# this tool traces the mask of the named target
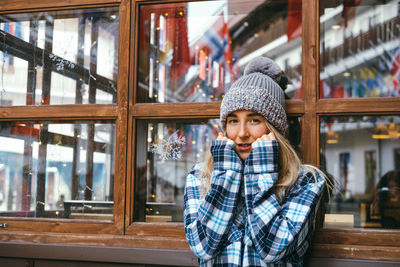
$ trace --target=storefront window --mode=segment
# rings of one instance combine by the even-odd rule
[[[18,14],[1,14],[0,19],[0,106],[10,106],[69,104],[111,104],[116,103],[118,43],[118,8],[99,8],[97,9],[89,9]]]
[[[71,123],[66,123],[46,121],[27,121],[22,122],[4,122],[0,124],[0,216],[7,217],[40,217],[51,218],[108,219],[112,220],[113,212],[114,148],[115,124],[107,121],[84,122],[78,121]]]
[[[186,176],[194,164],[203,162],[210,148],[212,141],[216,139],[218,132],[222,130],[219,119],[192,119],[188,120],[166,120],[162,121],[150,120],[139,120],[137,124],[135,188],[135,221],[158,222],[179,222],[183,221],[183,198]],[[300,144],[301,136],[300,120],[295,117],[288,118],[289,124],[289,138],[292,144],[299,153],[301,152]]]
[[[323,11],[320,18],[320,98],[354,98],[377,97],[400,97],[400,18],[399,14],[400,6],[400,1],[335,1],[321,0],[320,4]]]
[[[326,172],[335,187],[331,194],[325,217],[325,227],[351,227],[374,228],[400,228],[400,116],[351,116],[347,117],[321,117],[320,131],[321,151],[320,165]]]
[[[186,3],[140,5],[140,12],[138,82],[138,102],[199,102],[220,101],[234,80],[241,76],[244,66],[254,57],[263,55],[271,58],[278,63],[288,76],[290,80],[286,93],[291,98],[301,98],[301,1],[267,1],[257,0],[247,1],[231,0],[229,1],[205,1]]]

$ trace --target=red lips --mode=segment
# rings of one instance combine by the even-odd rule
[[[238,149],[241,151],[246,151],[250,149],[251,149],[251,144],[237,144]]]

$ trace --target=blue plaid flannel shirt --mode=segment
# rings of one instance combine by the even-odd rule
[[[251,153],[243,163],[233,149],[234,145],[233,141],[215,140],[210,148],[214,161],[214,170],[211,176],[211,187],[203,196],[201,191],[205,179],[200,176],[202,165],[196,164],[187,177],[184,200],[184,219],[186,236],[191,249],[199,259],[200,266],[302,266],[303,257],[309,245],[314,228],[316,211],[326,182],[318,171],[315,178],[311,172],[301,169],[298,179],[287,194],[283,202],[279,204],[272,188],[278,177],[278,158],[279,148],[277,140],[253,142]]]

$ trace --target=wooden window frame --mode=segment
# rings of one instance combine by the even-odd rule
[[[400,114],[400,98],[336,99],[319,99],[319,26],[319,1],[302,1],[302,13],[307,15],[302,17],[302,73],[308,73],[302,76],[303,100],[286,100],[286,109],[289,116],[297,116],[302,117],[302,142],[303,162],[319,166],[319,121],[321,116],[356,115],[377,115]],[[361,259],[388,260],[400,260],[400,256],[396,255],[395,251],[400,251],[400,230],[364,229],[354,228],[350,230],[346,229],[325,229],[321,228],[316,230],[314,241],[312,245],[312,256],[319,257],[331,257]],[[134,71],[130,76],[131,93],[134,97],[129,99],[129,136],[132,136],[128,145],[128,161],[133,167],[135,163],[134,153],[135,149],[134,138],[136,121],[141,119],[202,118],[218,118],[220,102],[204,103],[136,103],[136,87],[137,73]],[[146,223],[133,221],[133,214],[134,174],[133,169],[128,169],[127,193],[132,197],[127,198],[126,221],[126,234],[154,237],[154,230],[157,229],[157,238],[170,238],[170,248],[182,249],[180,241],[184,239],[183,223]],[[140,4],[148,4],[157,3],[161,1],[144,1],[138,0],[134,7],[132,29],[135,35],[131,44],[132,55],[130,68],[135,71],[137,64],[133,55],[137,55],[138,51],[137,45],[138,41],[139,23],[138,17]],[[357,253],[349,253],[349,248],[356,249]],[[186,1],[172,1],[176,2],[188,2]]]
[[[319,165],[319,121],[321,116],[360,115],[379,115],[400,114],[400,98],[392,98],[386,97],[362,99],[319,99],[319,69],[320,55],[319,51],[320,43],[319,1],[303,1],[302,12],[308,16],[302,16],[303,33],[302,37],[303,45],[303,72],[309,75],[303,75],[303,83],[305,111],[303,129],[303,151],[308,146],[312,148],[303,155],[305,162]],[[386,229],[362,229],[358,228],[346,229],[327,229],[321,228],[316,230],[311,249],[313,257],[329,257],[396,261],[400,261],[400,230]],[[311,130],[312,134],[304,134]]]
[[[133,220],[135,168],[135,131],[136,121],[141,119],[202,118],[219,118],[219,103],[136,103],[139,25],[139,4],[155,4],[175,2],[188,2],[180,0],[171,1],[149,0],[77,0],[59,1],[45,0],[32,2],[27,0],[2,0],[0,4],[0,12],[5,13],[61,10],[78,8],[119,6],[119,44],[118,99],[117,105],[68,105],[12,107],[0,107],[0,121],[9,121],[39,119],[69,120],[84,119],[88,120],[111,119],[116,121],[114,205],[114,223],[41,219],[18,219],[0,218],[0,222],[9,224],[9,228],[0,230],[0,237],[3,242],[13,242],[20,241],[45,244],[72,244],[137,248],[188,250],[182,223],[149,223],[137,222]],[[303,1],[302,12],[308,16],[302,16],[302,73],[306,73],[302,79],[303,100],[286,100],[288,115],[302,117],[302,136],[303,160],[307,163],[319,165],[319,121],[321,116],[356,115],[400,115],[400,98],[336,99],[318,99],[319,81],[319,1]],[[325,257],[400,261],[400,231],[388,229],[322,229],[317,229],[311,249],[311,255],[317,257]]]
[[[119,58],[118,65],[117,104],[84,104],[62,105],[20,106],[0,107],[0,121],[5,122],[37,120],[68,121],[84,120],[88,121],[111,120],[115,122],[116,133],[115,156],[114,199],[114,212],[113,221],[108,221],[73,219],[25,218],[0,218],[1,223],[7,223],[7,228],[1,233],[6,241],[13,241],[19,234],[22,239],[30,241],[36,238],[44,238],[44,233],[52,233],[54,239],[63,242],[59,237],[66,233],[84,233],[94,235],[101,233],[117,235],[124,233],[125,200],[126,146],[116,144],[126,143],[126,129],[128,97],[127,93],[128,83],[127,75],[128,71],[128,52],[125,48],[129,46],[129,35],[124,34],[129,27],[129,1],[109,0],[71,0],[67,2],[46,0],[39,1],[6,0],[0,2],[0,10],[1,14],[34,12],[107,7],[119,7],[119,39],[118,50]],[[47,238],[52,239],[51,235],[46,234]],[[73,239],[77,237],[71,236],[67,238]]]

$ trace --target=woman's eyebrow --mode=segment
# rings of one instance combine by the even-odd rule
[[[234,114],[230,114],[226,117],[236,117],[238,116]]]
[[[257,113],[252,113],[247,115],[248,116],[251,117],[249,116],[253,117],[258,116],[263,116]]]

